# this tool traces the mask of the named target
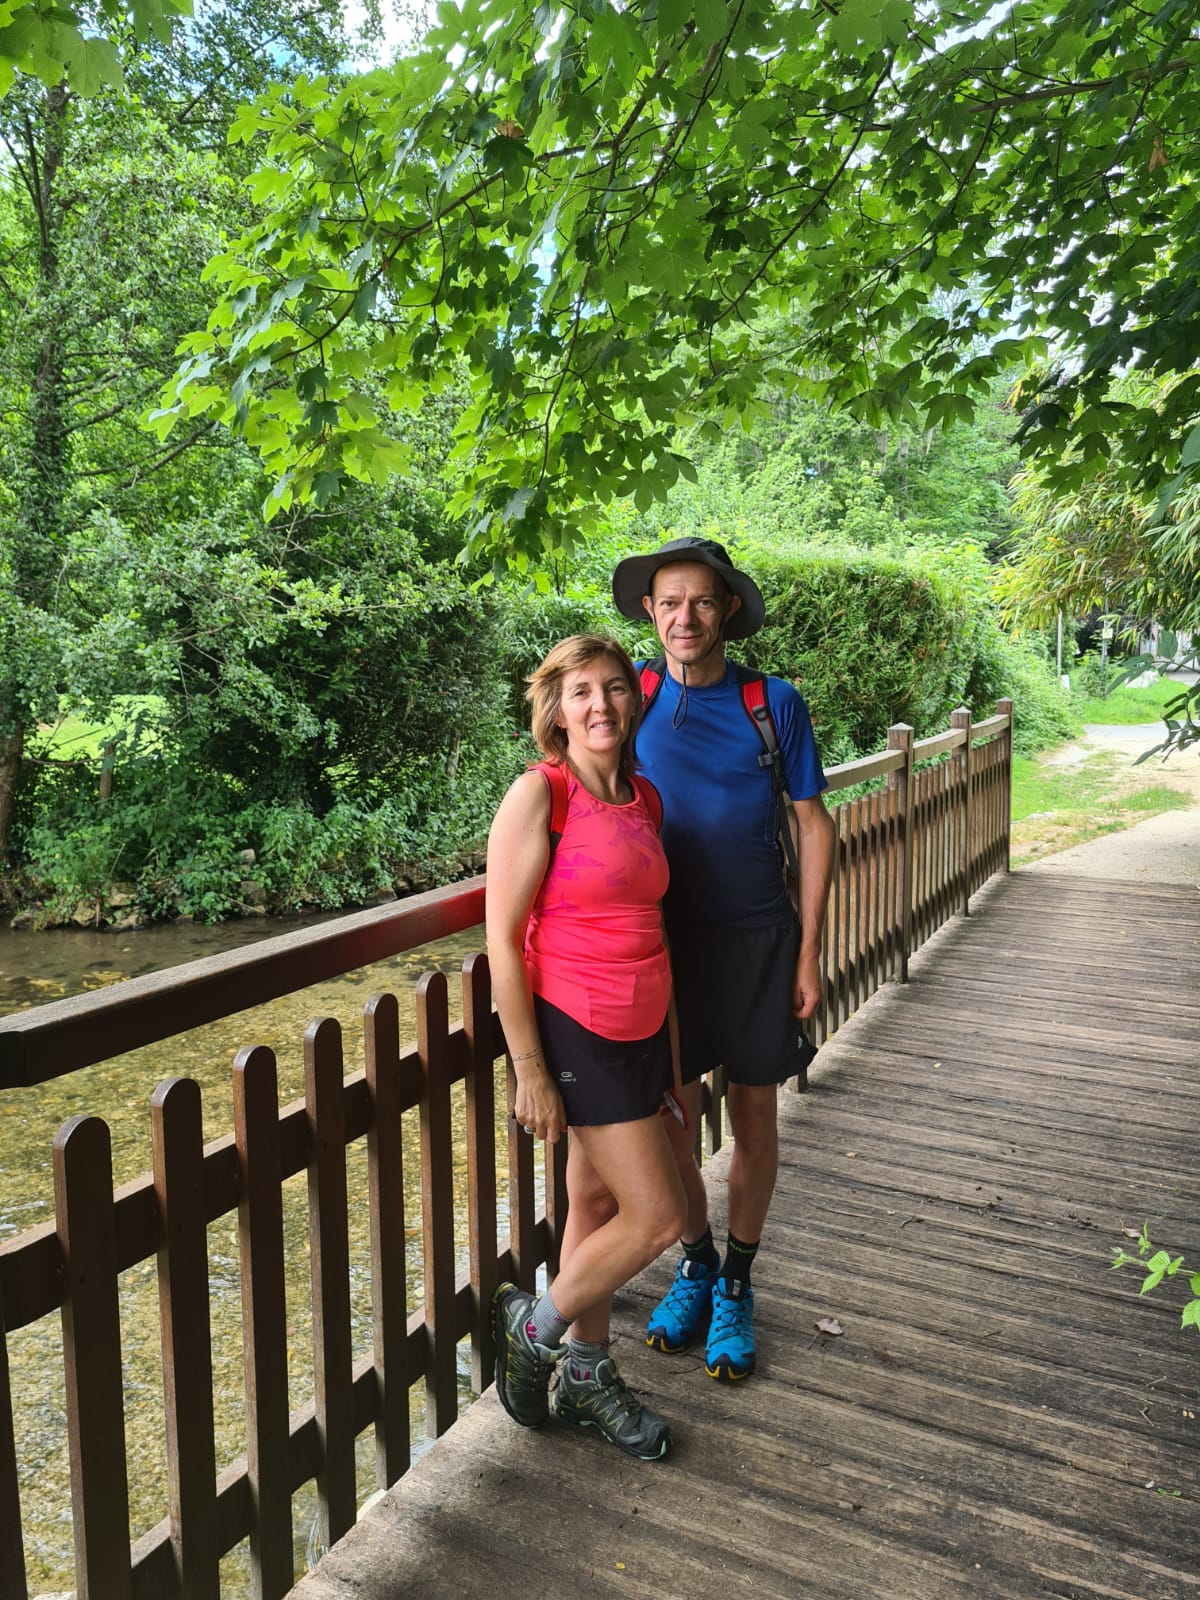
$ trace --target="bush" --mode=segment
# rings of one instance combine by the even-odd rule
[[[920,738],[948,726],[950,712],[966,698],[979,649],[978,600],[966,583],[914,562],[868,554],[789,556],[748,549],[738,556],[763,590],[769,622],[742,652],[748,664],[796,681],[808,703],[825,760],[833,762],[882,748],[890,724],[910,723]],[[991,712],[991,705],[974,704],[975,713]]]

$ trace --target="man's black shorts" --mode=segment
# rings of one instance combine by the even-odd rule
[[[799,943],[799,926],[794,920],[790,924],[761,928],[702,928],[690,932],[671,929],[670,940],[676,1002],[679,1017],[682,1078],[688,1083],[721,1064],[731,1082],[752,1086],[778,1085],[804,1070],[815,1055],[791,1009]]]
[[[534,996],[534,1009],[545,1062],[561,1093],[568,1126],[602,1125],[640,1120],[657,1112],[664,1091],[673,1084],[673,1073],[668,1025],[666,1019],[653,1036],[636,1041],[615,1041],[597,1035],[540,996]]]

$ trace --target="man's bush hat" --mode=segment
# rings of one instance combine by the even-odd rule
[[[652,553],[627,557],[618,564],[613,575],[612,586],[614,602],[619,612],[630,620],[641,621],[646,615],[641,599],[649,593],[654,574],[663,566],[685,562],[704,564],[719,574],[741,602],[740,607],[726,621],[722,630],[725,637],[733,639],[748,637],[756,633],[765,621],[765,605],[761,592],[749,576],[735,568],[724,546],[710,539],[688,536],[671,540]]]

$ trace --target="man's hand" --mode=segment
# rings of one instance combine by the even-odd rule
[[[794,1016],[799,1020],[805,1020],[813,1015],[821,1000],[823,989],[819,957],[814,953],[806,953],[802,951],[798,960],[794,982],[792,1007]]]

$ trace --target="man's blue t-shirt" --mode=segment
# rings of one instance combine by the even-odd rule
[[[761,927],[785,924],[792,914],[782,875],[776,828],[776,804],[769,771],[758,763],[765,745],[744,707],[734,664],[729,663],[723,681],[708,687],[689,687],[682,706],[681,686],[668,672],[635,738],[639,765],[663,797],[662,838],[672,877],[665,904],[668,930],[721,926]],[[794,801],[814,797],[827,788],[806,705],[797,690],[783,679],[768,676],[765,688],[781,751],[785,785]]]

